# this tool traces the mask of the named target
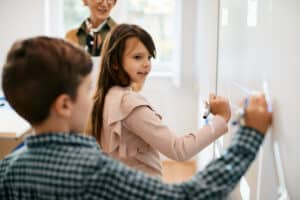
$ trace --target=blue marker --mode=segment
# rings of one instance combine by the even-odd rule
[[[244,117],[246,109],[247,109],[249,103],[249,99],[251,95],[251,91],[246,88],[242,86],[238,83],[237,82],[233,82],[231,83],[242,91],[247,94],[247,96],[244,102],[243,107],[238,109],[236,113],[236,119],[232,121],[232,125],[236,125],[240,124],[241,119]]]
[[[246,109],[247,109],[249,102],[249,95],[245,100],[243,106],[243,107],[238,109],[236,115],[237,115],[235,120],[232,121],[232,125],[236,125],[240,124],[241,119],[244,117]]]
[[[243,108],[238,109],[237,113],[237,117],[232,123],[232,125],[237,125],[244,116],[247,107],[248,107],[250,95],[250,90],[247,90],[249,89],[243,87],[239,84],[235,82],[232,83],[247,94],[249,96],[245,99],[244,103]],[[268,90],[268,85],[266,81],[264,81],[263,84],[263,91],[265,95],[266,100],[268,108],[268,112],[272,112],[272,108],[271,99]]]
[[[205,119],[209,117],[208,116],[210,113],[210,106],[209,101],[208,103],[206,100],[203,114],[203,118]]]
[[[205,102],[204,113],[203,111],[203,116],[202,116],[205,121],[206,126],[208,123],[208,117],[210,113],[210,106],[209,102],[205,101],[204,104]]]

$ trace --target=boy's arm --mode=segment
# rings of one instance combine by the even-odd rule
[[[237,132],[234,137],[230,146],[223,154],[219,159],[213,161],[202,171],[195,176],[190,182],[184,183],[184,187],[191,198],[196,196],[200,199],[207,199],[214,198],[221,199],[225,198],[229,194],[239,181],[255,158],[261,144],[262,144],[264,137],[261,133],[258,132],[254,129],[246,127],[241,127]]]
[[[190,181],[180,184],[165,184],[160,179],[147,176],[146,174],[133,170],[115,161],[110,158],[106,158],[105,161],[99,161],[98,165],[95,169],[95,173],[87,180],[87,188],[89,192],[85,193],[91,197],[101,197],[107,199],[165,199],[225,199],[245,172],[255,157],[263,140],[263,136],[255,130],[245,127],[241,127],[236,134],[231,145],[223,155],[218,159],[212,162],[202,171],[193,177]]]
[[[4,184],[4,177],[5,171],[4,160],[0,160],[0,199],[5,199],[5,195]]]

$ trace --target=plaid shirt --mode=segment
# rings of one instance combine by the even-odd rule
[[[35,136],[31,136],[26,139],[26,147],[8,156],[0,162],[0,199],[4,199],[8,200],[17,199],[105,199],[111,200],[118,199],[128,199],[132,200],[139,199],[147,200],[178,199],[225,199],[237,183],[255,157],[258,150],[263,140],[263,136],[251,128],[241,127],[235,135],[231,145],[223,155],[218,159],[212,162],[202,171],[197,173],[190,181],[180,184],[168,184],[164,183],[158,178],[150,177],[144,173],[133,170],[107,156],[102,153],[94,139],[77,134],[49,133]]]

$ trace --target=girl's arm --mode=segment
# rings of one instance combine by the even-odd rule
[[[161,119],[157,116],[155,112],[147,106],[139,106],[134,109],[123,121],[123,126],[140,137],[147,143],[160,152],[166,156],[174,160],[181,161],[187,160],[191,158],[227,131],[227,127],[226,122],[223,118],[219,116],[215,116],[212,120],[211,124],[202,128],[195,132],[179,136],[162,123]]]

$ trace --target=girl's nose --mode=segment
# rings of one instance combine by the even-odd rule
[[[144,63],[144,68],[147,68],[151,66],[151,62],[148,58]]]

